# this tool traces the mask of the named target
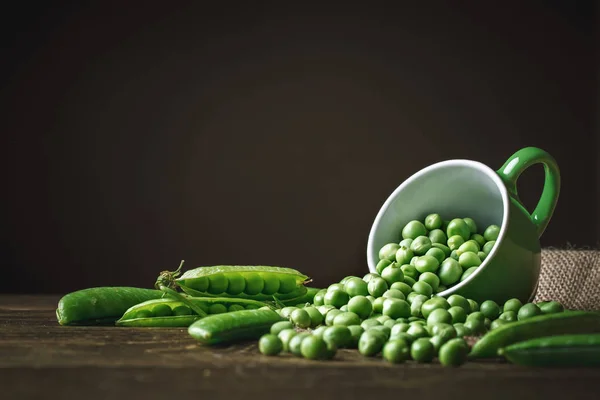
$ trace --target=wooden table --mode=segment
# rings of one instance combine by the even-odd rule
[[[54,312],[59,296],[16,296],[2,295],[0,301],[0,399],[59,399],[82,398],[86,400],[133,398],[150,399],[172,397],[201,399],[204,394],[211,398],[273,398],[284,399],[369,398],[374,395],[400,399],[410,394],[411,399],[434,398],[522,399],[564,397],[570,400],[577,398],[600,398],[600,369],[540,369],[519,367],[496,361],[469,363],[459,368],[444,368],[435,363],[391,365],[378,358],[366,359],[353,350],[340,350],[333,361],[315,362],[289,356],[266,357],[257,352],[256,342],[218,348],[202,348],[182,329],[95,327],[62,327],[57,324]]]

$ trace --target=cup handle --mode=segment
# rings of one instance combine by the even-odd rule
[[[537,228],[539,238],[543,234],[552,216],[558,200],[560,188],[560,174],[558,166],[554,158],[545,151],[535,147],[527,147],[519,150],[511,156],[497,172],[506,185],[509,195],[521,203],[518,196],[517,187],[517,181],[520,175],[528,168],[536,164],[543,164],[545,173],[545,182],[541,196],[535,209],[530,215],[531,221]]]

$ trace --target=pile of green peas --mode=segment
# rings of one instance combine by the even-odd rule
[[[411,286],[417,285],[415,290],[423,294],[439,293],[468,278],[482,263],[493,248],[499,235],[500,229],[498,225],[491,225],[481,232],[472,218],[456,218],[444,221],[439,214],[432,213],[426,216],[423,222],[416,220],[409,221],[402,229],[400,234],[403,239],[398,243],[387,243],[379,251],[379,261],[376,267],[377,272],[383,276],[390,274],[396,269],[400,269],[404,277],[404,282]]]
[[[357,349],[360,354],[367,357],[379,356],[391,363],[400,363],[410,360],[418,362],[432,362],[436,357],[443,366],[457,366],[464,363],[470,350],[465,337],[482,335],[502,325],[539,315],[564,311],[562,305],[553,301],[536,304],[532,303],[523,304],[519,299],[511,299],[500,305],[490,300],[479,303],[459,295],[452,295],[445,299],[419,287],[418,281],[410,285],[398,267],[384,274],[368,273],[363,278],[350,276],[317,292],[312,303],[289,306],[277,310],[286,320],[273,324],[269,333],[261,337],[258,344],[261,353],[271,356],[284,353],[315,360],[325,360],[333,358],[339,349]]]

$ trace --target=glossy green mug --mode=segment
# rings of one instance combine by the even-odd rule
[[[439,293],[443,297],[458,294],[477,301],[493,300],[501,304],[508,299],[517,298],[524,302],[531,301],[536,292],[541,264],[541,249],[539,239],[550,221],[559,196],[560,186],[560,175],[556,160],[540,148],[528,147],[520,150],[510,157],[497,172],[484,164],[476,161],[459,159],[440,162],[422,169],[404,181],[386,200],[375,219],[368,238],[367,253],[368,268],[375,273],[380,248],[386,244],[401,241],[401,229],[407,222],[417,219],[422,221],[429,213],[439,213],[444,220],[463,217],[472,217],[480,230],[492,224],[499,225],[500,231],[495,246],[475,272],[463,281]],[[541,163],[545,168],[545,183],[541,197],[534,211],[529,213],[518,198],[517,179],[530,166]]]

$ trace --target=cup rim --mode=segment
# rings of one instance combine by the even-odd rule
[[[445,297],[454,293],[470,283],[479,273],[489,265],[488,261],[494,258],[506,234],[507,226],[510,216],[510,201],[508,191],[504,183],[498,174],[491,168],[485,164],[477,161],[464,159],[453,159],[434,163],[416,172],[401,183],[388,197],[381,207],[371,227],[368,238],[367,253],[367,261],[370,272],[374,271],[375,265],[371,266],[371,255],[377,253],[373,243],[376,229],[393,201],[406,186],[430,172],[440,168],[461,166],[475,169],[489,177],[496,185],[501,195],[503,206],[503,216],[499,234],[494,247],[479,267],[465,280],[435,295]]]

